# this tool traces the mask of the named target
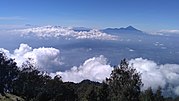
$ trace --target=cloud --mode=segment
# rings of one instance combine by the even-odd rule
[[[37,27],[33,28],[22,29],[14,30],[14,32],[17,32],[22,34],[23,35],[34,35],[40,37],[46,38],[53,37],[57,38],[62,37],[68,38],[85,39],[90,39],[107,40],[117,40],[118,37],[114,35],[107,34],[95,29],[93,29],[89,31],[74,31],[73,28],[69,27],[52,26],[45,26],[41,27]]]
[[[177,95],[179,95],[179,80],[178,82],[179,76],[179,65],[175,64],[169,64],[159,65],[153,61],[141,58],[137,58],[135,59],[131,59],[129,62],[130,66],[133,66],[137,71],[141,73],[141,75],[142,81],[144,85],[142,88],[143,91],[149,87],[150,87],[154,90],[156,90],[160,85],[166,94],[171,93]],[[98,57],[94,57],[86,60],[83,64],[78,67],[75,66],[70,69],[63,72],[60,71],[55,73],[51,73],[51,76],[57,75],[61,75],[63,80],[66,81],[79,82],[85,79],[89,79],[89,80],[102,82],[105,78],[110,76],[110,74],[113,69],[108,63],[106,58],[102,55]]]
[[[179,30],[161,30],[155,33],[152,34],[159,35],[170,35],[179,34]]]
[[[87,59],[84,63],[77,67],[78,66],[73,66],[70,70],[62,71],[53,71],[57,68],[54,67],[59,67],[62,63],[60,59],[60,55],[61,55],[59,50],[54,48],[46,48],[42,47],[34,49],[26,44],[21,44],[19,48],[15,49],[13,53],[10,53],[9,51],[2,48],[0,50],[5,52],[8,57],[14,58],[18,65],[22,65],[23,62],[29,58],[31,58],[36,62],[39,67],[38,70],[48,71],[53,78],[56,75],[61,75],[64,82],[65,81],[79,82],[85,79],[89,79],[89,80],[102,82],[105,78],[110,76],[110,74],[113,69],[113,68],[108,62],[107,58],[106,58],[102,55],[98,57],[94,57]],[[130,59],[129,62],[130,66],[133,66],[137,71],[141,73],[141,78],[144,85],[142,88],[144,90],[150,87],[155,90],[160,86],[165,93],[166,95],[171,94],[170,96],[177,95],[179,95],[179,65],[177,64],[158,64],[155,62],[151,60],[140,58]]]
[[[179,34],[179,30],[162,30],[158,32],[162,33],[175,33]]]
[[[25,18],[18,16],[5,17],[2,17],[1,15],[0,20],[25,20]]]
[[[143,81],[144,85],[142,89],[147,89],[149,87],[153,87],[151,88],[155,90],[159,87],[157,86],[161,86],[163,88],[164,92],[168,94],[171,93],[178,95],[179,95],[179,80],[178,82],[179,76],[179,65],[175,64],[169,64],[159,65],[153,61],[145,59],[140,58],[136,58],[129,61],[130,64],[133,64],[133,67],[138,71],[141,73],[142,83]]]
[[[78,67],[75,66],[70,69],[72,70],[68,70],[64,72],[60,72],[60,71],[55,73],[51,73],[52,76],[57,75],[59,75],[63,77],[61,78],[65,81],[79,82],[85,79],[89,79],[89,80],[102,82],[107,76],[108,78],[113,68],[107,63],[107,59],[103,56],[102,55],[98,57],[94,57],[87,60],[80,66]]]
[[[9,57],[10,57],[11,54],[9,53],[11,52],[3,48],[0,48],[0,52],[4,52],[8,58]]]
[[[6,32],[11,32],[11,30],[14,30],[14,29],[22,29],[22,28],[28,28],[31,27],[31,26],[23,25],[23,24],[22,25],[20,24],[19,26],[18,24],[0,24],[0,29],[2,31],[2,30],[6,30]],[[33,26],[33,25],[32,26]]]
[[[32,47],[31,47],[26,44],[20,44],[20,47],[19,48],[14,50],[14,53],[11,54],[9,51],[2,48],[0,50],[6,53],[7,56],[12,58],[16,60],[14,61],[17,62],[17,65],[20,66],[22,65],[22,63],[30,59],[34,60],[32,62],[37,66],[39,70],[51,72],[56,68],[60,67],[60,66],[62,63],[60,59],[60,51],[58,49],[52,48],[45,48],[43,47],[32,49]]]

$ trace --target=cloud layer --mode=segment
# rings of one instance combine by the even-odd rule
[[[50,74],[52,75],[56,75],[56,74],[62,76],[63,80],[66,81],[79,82],[85,79],[89,79],[90,80],[102,82],[107,76],[108,78],[113,68],[108,64],[107,63],[107,59],[103,56],[102,55],[98,57],[94,57],[87,60],[80,66],[78,67],[75,66],[70,69],[72,70],[68,70],[64,72],[58,72]]]
[[[160,86],[164,89],[166,93],[172,93],[178,95],[179,95],[179,89],[176,88],[179,88],[179,80],[178,82],[179,76],[179,65],[175,64],[169,64],[159,65],[153,61],[145,59],[140,58],[136,58],[129,61],[130,64],[133,64],[133,67],[137,69],[141,74],[142,81],[144,84],[143,89],[147,89],[148,87],[152,87],[152,89],[157,89],[159,85]]]
[[[113,35],[108,34],[101,32],[98,30],[93,29],[89,31],[74,31],[73,28],[68,27],[52,26],[45,26],[43,27],[38,27],[32,28],[22,29],[14,30],[14,31],[22,34],[23,35],[35,35],[35,36],[48,38],[49,37],[53,37],[57,38],[62,37],[68,38],[85,39],[90,39],[107,40],[117,40],[118,37]]]
[[[150,34],[157,35],[164,35],[168,36],[173,35],[179,35],[179,30],[175,29],[177,30],[161,30],[157,32],[153,33]]]
[[[16,61],[18,66],[21,66],[23,63],[24,62],[30,59],[32,60],[31,62],[35,63],[36,66],[37,64],[38,69],[43,71],[47,71],[49,72],[55,70],[55,66],[57,69],[62,63],[60,59],[60,51],[58,49],[52,48],[45,48],[43,47],[32,49],[32,47],[31,47],[26,44],[20,44],[20,46],[17,50],[16,48],[13,53],[11,53],[7,50],[2,48],[0,50],[6,53],[7,56],[12,58]]]
[[[36,65],[38,65],[38,69],[43,71],[47,71],[49,72],[51,76],[60,75],[62,76],[63,81],[66,81],[79,82],[85,79],[89,79],[89,80],[102,82],[105,78],[110,76],[110,74],[113,69],[113,68],[108,62],[107,58],[106,58],[102,55],[98,57],[94,57],[87,59],[84,63],[77,67],[78,66],[74,66],[69,70],[63,71],[57,71],[56,67],[57,68],[62,65],[62,60],[61,62],[60,55],[61,55],[59,50],[54,48],[46,48],[42,47],[38,48],[34,48],[34,49],[26,44],[21,44],[19,48],[15,49],[13,53],[11,53],[7,50],[2,48],[0,50],[5,52],[8,57],[14,58],[18,65],[19,66],[21,66],[23,62],[31,58]],[[139,58],[135,58],[137,59],[133,59],[129,60],[129,65],[135,67],[137,71],[141,73],[142,83],[143,81],[144,85],[142,88],[143,90],[148,88],[149,87],[153,87],[151,88],[155,90],[160,86],[161,86],[163,91],[167,94],[172,94],[179,95],[179,65],[177,64],[162,64],[160,65],[153,61],[147,59]],[[55,72],[53,71],[56,70]]]
[[[25,18],[18,16],[5,17],[0,16],[0,20],[24,20]]]
[[[159,31],[159,33],[168,33],[179,34],[179,30],[163,30]]]
[[[139,58],[135,58],[137,59],[131,59],[129,62],[130,66],[133,66],[137,71],[141,73],[142,83],[143,81],[144,85],[142,88],[144,90],[150,87],[155,90],[160,86],[161,86],[165,93],[167,93],[179,95],[179,80],[178,82],[179,76],[179,65],[175,64],[169,64],[159,65],[153,61],[145,59]],[[89,80],[102,82],[105,78],[110,76],[110,74],[113,69],[107,62],[107,60],[104,56],[100,56],[98,57],[94,57],[87,60],[80,66],[78,67],[75,66],[70,69],[72,70],[66,70],[65,72],[61,72],[61,71],[55,73],[51,73],[52,76],[56,75],[61,75],[63,80],[66,81],[79,82],[85,79],[89,79]]]

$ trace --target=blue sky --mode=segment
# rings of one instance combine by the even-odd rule
[[[179,23],[179,0],[0,0],[0,25],[21,25],[25,24],[42,25],[50,25],[73,26],[80,26],[96,28],[117,27],[123,27],[131,25],[143,30],[149,31],[165,29],[178,29]]]

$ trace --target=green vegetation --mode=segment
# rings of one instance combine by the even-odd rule
[[[4,96],[0,95],[0,101],[25,101],[25,100],[17,96],[10,94],[6,93],[5,95],[7,96]]]
[[[17,67],[15,61],[7,58],[4,53],[0,53],[0,101],[178,101],[178,96],[174,99],[170,98],[163,98],[160,86],[157,91],[153,92],[151,88],[144,91],[140,89],[143,85],[141,81],[140,75],[134,68],[130,67],[125,59],[121,61],[120,65],[115,67],[111,74],[109,78],[108,78],[102,83],[92,81],[88,80],[84,80],[79,83],[67,82],[63,82],[60,76],[56,75],[53,79],[50,76],[39,71],[32,65],[28,61],[24,63],[21,69]]]
[[[110,92],[110,97],[112,100],[113,101],[137,101],[139,100],[140,90],[141,85],[142,87],[142,83],[140,77],[140,76],[136,71],[134,68],[128,66],[128,64],[126,60],[124,60],[126,59],[122,60],[119,67],[118,66],[113,70],[109,79],[107,79],[107,82],[109,86]]]

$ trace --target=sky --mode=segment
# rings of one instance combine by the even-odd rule
[[[142,30],[147,31],[154,31],[166,29],[178,29],[179,23],[179,5],[178,7],[179,1],[177,0],[0,0],[0,26],[6,26],[11,25],[15,26],[28,24],[37,25],[49,25],[72,26],[80,26],[94,28],[120,27],[125,27],[131,25]]]

